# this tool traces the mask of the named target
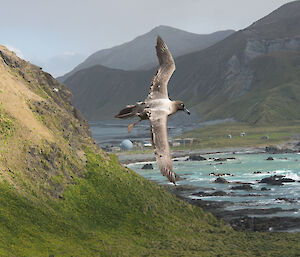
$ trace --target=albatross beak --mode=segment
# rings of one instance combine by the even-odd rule
[[[184,108],[184,111],[189,115],[190,115],[190,111],[188,109]]]

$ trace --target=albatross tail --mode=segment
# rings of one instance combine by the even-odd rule
[[[119,118],[124,119],[135,117],[137,113],[136,109],[136,105],[129,105],[127,106],[123,109],[116,115],[115,114],[115,118]]]

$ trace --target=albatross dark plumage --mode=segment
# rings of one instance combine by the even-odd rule
[[[162,175],[167,177],[169,181],[176,185],[176,175],[173,170],[170,148],[168,143],[167,124],[167,120],[168,116],[173,114],[180,110],[184,111],[189,115],[190,113],[185,107],[183,101],[171,101],[168,96],[168,92],[167,85],[175,69],[175,64],[172,56],[167,46],[160,36],[157,36],[156,52],[159,62],[159,67],[151,82],[150,91],[144,102],[138,102],[134,105],[129,105],[118,113],[115,117],[123,119],[137,117],[141,118],[135,123],[133,123],[128,126],[128,131],[129,133],[136,124],[143,120],[149,119],[151,126],[151,136],[157,163]]]

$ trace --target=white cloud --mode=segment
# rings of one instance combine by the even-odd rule
[[[24,56],[21,50],[10,45],[6,45],[6,46],[8,49],[9,50],[15,52],[18,57],[24,59]]]

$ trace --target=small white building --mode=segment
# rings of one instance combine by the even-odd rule
[[[152,143],[150,142],[145,141],[143,144],[144,147],[152,147]]]

